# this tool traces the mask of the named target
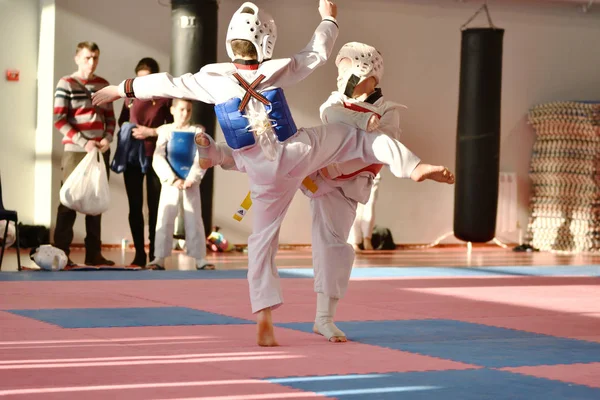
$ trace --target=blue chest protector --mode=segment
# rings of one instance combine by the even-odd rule
[[[173,170],[180,179],[186,179],[194,162],[196,151],[196,146],[194,140],[195,132],[177,131],[173,131],[171,140],[167,143],[166,156],[167,160]]]
[[[253,132],[249,130],[248,123],[248,119],[244,117],[244,112],[238,110],[242,100],[239,98],[234,98],[222,103],[215,105],[215,111],[217,118],[225,137],[227,144],[233,149],[240,149],[255,144],[255,140]],[[282,142],[295,134],[297,130],[284,94],[283,89],[279,88],[261,92],[261,93],[270,103],[266,108],[268,114],[268,118],[272,121],[272,126],[279,141]]]

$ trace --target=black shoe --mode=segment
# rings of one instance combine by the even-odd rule
[[[131,264],[132,265],[138,266],[144,268],[146,265],[147,261],[146,254],[136,254]]]
[[[105,258],[101,255],[99,253],[99,255],[89,258],[86,257],[85,261],[85,265],[92,266],[114,266],[115,264],[116,263],[112,261]]]
[[[73,262],[69,257],[66,265],[65,268],[70,268],[77,267],[78,265],[78,264],[74,262]]]
[[[165,260],[163,259],[158,259],[156,258],[153,260],[148,264],[147,264],[146,268],[150,270],[165,270],[164,264]]]
[[[539,249],[533,247],[533,246],[527,244],[523,244],[513,248],[513,251],[516,252],[539,252]]]

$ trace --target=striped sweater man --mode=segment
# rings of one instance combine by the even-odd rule
[[[114,107],[97,107],[92,104],[91,98],[93,93],[108,85],[107,81],[94,74],[99,60],[100,50],[96,42],[79,42],[76,49],[74,60],[78,68],[72,75],[61,78],[56,87],[54,107],[55,125],[63,135],[64,150],[61,161],[62,180],[63,184],[89,152],[98,149],[102,154],[107,174],[109,170],[110,145],[115,127]],[[85,220],[86,231],[85,242],[85,265],[114,265],[114,262],[103,257],[101,253],[101,215],[86,215]],[[58,208],[54,233],[54,246],[64,251],[68,257],[74,234],[73,228],[78,213],[61,203]],[[74,262],[69,258],[67,267],[74,267]],[[94,179],[86,176],[82,179]]]
[[[91,94],[110,84],[106,80],[96,75],[88,80],[80,79],[74,74],[59,79],[56,89],[54,105],[54,114],[55,126],[64,136],[62,141],[65,151],[84,152],[84,148],[89,139],[98,142],[105,138],[112,143],[115,126],[115,117],[113,105],[93,106],[91,100]]]

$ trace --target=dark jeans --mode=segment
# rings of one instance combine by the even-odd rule
[[[152,261],[154,257],[155,237],[159,199],[160,197],[161,185],[160,181],[150,164],[148,171],[144,174],[139,166],[128,164],[124,172],[124,181],[129,204],[129,222],[136,253],[136,257],[145,256],[145,250],[143,206],[144,201],[143,196],[143,187],[144,177],[146,177],[146,186],[149,221],[149,260]]]
[[[61,204],[58,208],[54,238],[54,246],[61,249],[69,256],[70,250],[70,246],[72,242],[74,234],[73,229],[75,223],[77,212]],[[86,235],[85,240],[86,260],[98,257],[101,253],[101,215],[92,216],[87,214],[85,217]],[[76,152],[64,151],[61,162],[62,176],[61,186],[87,153],[85,152]],[[110,177],[109,163],[110,153],[110,149],[103,154],[108,177]]]

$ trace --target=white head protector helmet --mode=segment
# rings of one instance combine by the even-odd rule
[[[245,1],[235,13],[232,18],[229,25],[226,38],[226,47],[228,55],[233,61],[235,59],[231,45],[231,41],[237,39],[246,40],[252,43],[256,49],[259,62],[272,58],[275,43],[277,36],[277,31],[275,23],[272,17],[266,12],[261,10],[253,3]]]
[[[338,77],[338,89],[341,93],[345,93],[349,83],[352,88],[365,80],[370,77],[374,77],[378,85],[382,78],[384,70],[383,58],[380,52],[375,48],[369,45],[357,42],[349,42],[341,48],[336,58],[336,66],[339,66],[340,62],[346,58],[352,61],[352,67],[345,73],[343,77]],[[351,97],[351,93],[346,95]]]
[[[50,245],[41,245],[36,249],[32,250],[30,254],[30,259],[34,261],[38,266],[44,270],[55,271],[64,269],[68,261],[68,258],[63,250],[57,248]]]

